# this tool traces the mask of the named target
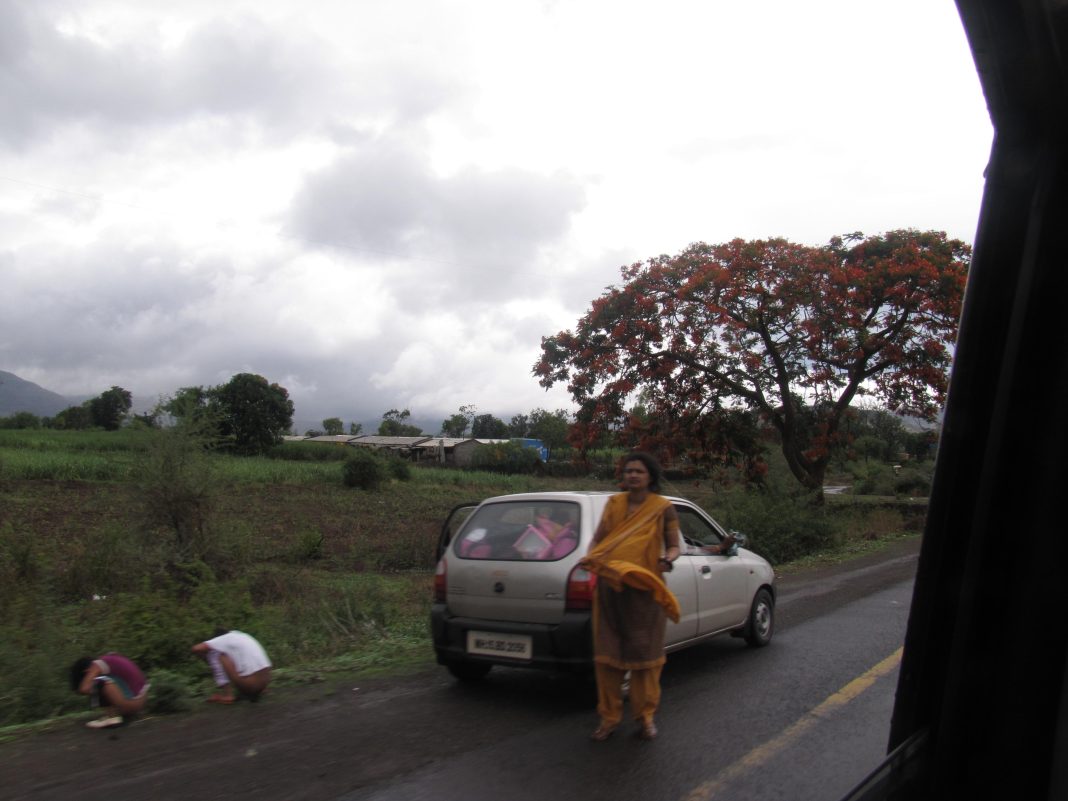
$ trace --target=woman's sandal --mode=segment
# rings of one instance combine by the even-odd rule
[[[111,716],[89,721],[84,725],[91,729],[100,729],[117,727],[123,725],[125,719],[120,716]]]
[[[616,727],[601,723],[590,735],[590,740],[598,742],[602,742],[608,739],[614,732]]]

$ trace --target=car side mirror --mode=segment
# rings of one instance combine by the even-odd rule
[[[727,555],[738,555],[738,548],[746,547],[747,543],[747,537],[744,533],[734,530],[732,530],[728,533],[733,536],[735,541],[727,551]]]

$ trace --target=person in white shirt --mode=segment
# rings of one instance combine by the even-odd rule
[[[228,704],[235,702],[235,692],[255,702],[265,690],[271,679],[271,663],[265,651],[258,641],[250,635],[237,630],[218,630],[213,638],[192,646],[193,652],[204,657],[210,666],[219,690],[206,700],[210,702]]]

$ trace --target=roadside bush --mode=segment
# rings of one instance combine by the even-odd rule
[[[127,655],[145,670],[167,669],[176,670],[194,663],[191,646],[210,637],[216,627],[244,629],[254,617],[250,594],[244,584],[222,584],[206,581],[190,591],[178,586],[117,595],[95,602],[85,610],[89,619],[85,621],[91,633],[92,650],[101,651],[112,649]]]
[[[407,461],[401,458],[394,456],[385,457],[388,472],[391,478],[400,481],[408,481],[412,478],[411,464]]]
[[[298,531],[291,553],[292,560],[298,563],[303,563],[323,559],[324,534],[317,529],[312,528]]]
[[[907,527],[904,517],[899,509],[881,507],[871,509],[866,509],[862,515],[847,515],[849,528],[852,534],[866,540],[876,540],[906,533]]]
[[[189,679],[179,673],[165,669],[158,669],[149,673],[147,678],[151,685],[148,697],[147,706],[149,712],[156,714],[172,714],[190,711],[193,707],[192,693]]]
[[[210,568],[214,577],[222,582],[243,575],[256,556],[258,547],[262,547],[262,539],[252,524],[239,520],[232,520],[227,523],[219,523],[204,531],[204,535],[197,549],[201,560]]]
[[[833,547],[841,541],[839,526],[826,507],[813,505],[806,497],[774,496],[739,490],[718,495],[713,514],[722,525],[743,532],[748,538],[748,546],[775,565],[786,562],[804,555]]]
[[[925,497],[929,496],[932,480],[932,476],[916,469],[904,469],[895,479],[893,484],[894,494],[902,496]]]
[[[105,596],[120,592],[132,591],[140,585],[143,577],[157,571],[162,563],[161,555],[152,553],[140,535],[123,524],[113,523],[102,527],[88,530],[81,540],[70,540],[66,543],[63,566],[57,570],[56,579],[57,587],[62,598],[88,600],[96,596]]]
[[[854,462],[849,466],[853,481],[850,493],[854,495],[866,495],[893,496],[895,492],[894,486],[896,478],[891,467],[885,464],[875,462],[859,463]]]
[[[65,651],[51,626],[35,628],[31,631],[0,625],[0,671],[4,677],[4,685],[0,695],[0,726],[11,725],[48,717],[79,708],[88,706],[84,696],[80,697],[72,693],[65,673],[67,668],[77,657],[70,654],[69,648]]]
[[[343,481],[345,486],[368,490],[378,489],[388,478],[387,466],[383,460],[371,451],[364,448],[355,448],[344,463],[343,470]]]
[[[14,590],[17,583],[34,584],[45,572],[45,561],[40,552],[37,540],[32,533],[21,528],[17,528],[6,522],[0,525],[0,601],[8,590]]]
[[[176,550],[182,558],[196,558],[201,555],[207,536],[207,529],[216,504],[217,482],[212,463],[206,452],[210,444],[203,433],[190,426],[150,431],[143,435],[150,438],[150,444],[142,459],[138,486],[142,519],[149,526],[164,525],[173,532]]]

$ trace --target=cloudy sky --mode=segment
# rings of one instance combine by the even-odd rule
[[[571,408],[564,390],[545,392],[531,375],[541,337],[571,326],[627,263],[680,250],[692,242],[780,236],[816,245],[839,233],[915,227],[973,241],[992,130],[963,31],[952,0],[764,2],[595,0],[184,0],[179,3],[151,0],[0,0],[0,368],[66,395],[94,395],[116,383],[144,399],[167,395],[182,386],[220,384],[239,372],[256,372],[288,388],[300,420],[376,421],[387,408],[410,408],[416,419],[439,420],[467,403],[504,418],[535,408]]]

